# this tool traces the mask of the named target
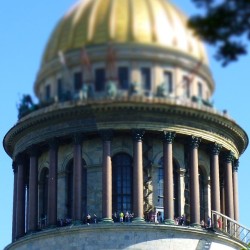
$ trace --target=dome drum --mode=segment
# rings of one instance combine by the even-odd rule
[[[113,76],[106,75],[107,79],[117,78],[117,71],[119,66],[124,65],[129,66],[130,71],[135,67],[142,67],[142,65],[149,65],[151,66],[156,65],[164,71],[170,67],[172,70],[179,70],[183,72],[182,74],[191,77],[194,75],[204,81],[204,85],[206,85],[210,95],[212,95],[214,88],[214,84],[209,70],[207,66],[201,62],[193,59],[177,51],[158,48],[156,49],[151,46],[125,45],[113,45],[112,48],[115,58],[113,58],[114,69]],[[83,54],[83,50],[76,50],[65,54],[64,56],[67,63],[67,74],[73,75],[73,71],[77,67],[79,72],[82,72],[83,76],[83,84],[89,81],[94,81],[95,75],[94,69],[99,65],[103,65],[101,66],[107,69],[108,65],[107,60],[109,47],[105,46],[93,46],[85,49],[84,52],[88,56],[87,60],[91,63],[88,67],[84,65],[82,61]],[[45,84],[45,79],[53,79],[57,75],[65,75],[65,65],[63,65],[57,57],[56,59],[45,65],[38,75],[35,86],[35,94],[41,99],[39,92],[42,87],[43,89]],[[55,85],[56,79],[52,81],[51,85]],[[91,73],[88,68],[91,67]],[[159,84],[158,82],[153,84]]]

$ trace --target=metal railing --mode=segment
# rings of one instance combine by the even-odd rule
[[[236,221],[227,216],[216,211],[211,210],[213,211],[211,212],[212,216],[212,224],[214,229],[219,231],[238,241],[239,241],[247,247],[249,247],[250,241],[250,229],[247,228],[241,225]]]

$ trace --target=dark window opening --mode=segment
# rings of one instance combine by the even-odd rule
[[[45,97],[47,101],[49,101],[51,97],[51,90],[50,85],[47,85],[45,89]]]
[[[205,221],[205,177],[203,172],[201,168],[199,168],[199,183],[200,199],[200,219]]]
[[[100,91],[104,91],[105,87],[105,70],[102,68],[98,68],[100,69],[96,69],[95,72],[95,89],[97,92]]]
[[[73,212],[73,179],[73,159],[69,164],[66,169],[66,200],[67,216],[68,218],[72,218]]]
[[[143,89],[147,90],[151,90],[151,75],[150,68],[143,67],[145,68],[141,68],[141,81]]]
[[[63,85],[62,80],[60,77],[57,81],[57,95],[59,100],[61,100],[63,97]]]
[[[39,204],[40,216],[39,214],[41,221],[42,219],[41,223],[41,225],[42,223],[45,227],[47,214],[48,198],[48,178],[49,172],[48,168],[44,168],[41,173],[40,182],[39,195]]]
[[[167,93],[172,93],[173,91],[173,84],[172,77],[172,73],[168,71],[165,71],[164,74],[164,82],[166,89]]]
[[[129,87],[129,71],[128,67],[119,67],[118,69],[118,73],[119,85],[121,89],[127,90]]]
[[[113,173],[112,177],[113,189],[112,205],[113,213],[116,212],[118,213],[122,211],[124,212],[129,211],[127,212],[132,212],[132,180],[133,178],[132,159],[128,154],[124,153],[119,153],[112,158],[112,169]]]
[[[76,93],[80,91],[82,88],[82,74],[81,72],[78,72],[74,73],[74,90]]]

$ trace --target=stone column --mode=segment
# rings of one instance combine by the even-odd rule
[[[23,236],[24,236],[25,232],[25,177],[24,162],[24,158],[20,156],[17,159],[17,184],[17,193],[16,212],[16,236],[15,238],[17,239]]]
[[[179,183],[178,194],[179,204],[178,215],[183,215],[185,212],[185,179],[186,169],[182,168],[181,167],[178,171],[179,175]]]
[[[211,180],[212,179],[208,178],[207,183],[207,200],[206,198],[207,202],[207,211],[205,211],[205,216],[207,217],[209,216],[210,218],[211,214]]]
[[[233,153],[230,150],[225,156],[225,212],[226,216],[230,217],[230,218],[234,219],[234,203],[233,190],[232,171],[232,164],[234,157]]]
[[[164,131],[163,146],[163,153],[164,183],[164,188],[163,192],[164,200],[163,198],[164,210],[164,215],[165,221],[164,219],[165,224],[174,224],[174,199],[173,178],[173,161],[172,144],[175,136],[175,132],[168,132]]]
[[[239,221],[239,208],[238,191],[238,174],[239,160],[235,160],[234,162],[233,171],[233,185],[234,201],[234,220]]]
[[[13,243],[16,239],[16,217],[17,209],[16,211],[17,203],[17,179],[18,181],[17,167],[15,162],[13,162],[12,167],[13,167],[14,179],[13,196],[13,209],[12,226],[12,241]]]
[[[134,217],[133,222],[144,222],[143,203],[143,160],[142,143],[142,139],[144,134],[144,130],[138,129],[132,130],[134,143],[133,144],[133,207]]]
[[[221,213],[224,214],[225,214],[225,191],[224,184],[224,180],[221,180],[220,187],[220,199]]]
[[[190,221],[191,225],[195,227],[199,227],[200,225],[200,204],[199,183],[198,162],[198,149],[201,139],[197,137],[192,136],[190,146],[191,146],[190,161]]]
[[[28,232],[33,232],[37,230],[38,220],[38,162],[37,153],[36,149],[31,149],[29,153],[30,155],[30,163],[29,178],[28,207]]]
[[[102,170],[102,222],[105,223],[113,223],[112,216],[112,173],[111,152],[111,142],[113,135],[113,134],[112,130],[103,130],[100,132],[103,142],[103,149]]]
[[[49,143],[49,169],[48,188],[49,192],[48,193],[48,226],[56,226],[57,222],[57,162],[58,146],[56,140],[51,140]]]
[[[82,168],[82,136],[78,134],[75,134],[74,136],[73,163],[73,213],[73,218],[74,224],[78,224],[81,222],[82,218]]]
[[[216,143],[212,146],[211,151],[210,162],[210,166],[211,186],[211,209],[220,213],[221,212],[220,203],[220,187],[219,168],[219,156],[220,150],[222,146]]]

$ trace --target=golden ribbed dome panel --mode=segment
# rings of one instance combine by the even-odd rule
[[[113,1],[112,15],[111,23],[111,36],[112,40],[115,40],[119,42],[123,42],[127,40],[128,39],[130,35],[129,32],[130,21],[129,5],[129,1],[127,0],[120,0],[119,2],[115,1]]]
[[[91,10],[93,9],[93,1],[89,1],[86,5],[81,5],[79,6],[79,10],[74,21],[75,22],[74,37],[72,43],[72,47],[75,48],[79,48],[84,45],[88,38],[88,31],[89,27],[88,27],[90,22],[89,22],[91,14]]]
[[[199,60],[203,60],[203,63],[207,63],[207,57],[203,45],[199,39],[195,37],[192,32],[188,29],[186,23],[187,19],[182,13],[167,0],[89,0],[85,1],[81,0],[77,5],[62,18],[52,35],[46,49],[43,60],[43,64],[57,57],[58,51],[68,51],[74,49],[80,49],[85,45],[107,44],[111,41],[115,43],[134,43],[151,45],[157,47],[163,47],[188,54]]]

